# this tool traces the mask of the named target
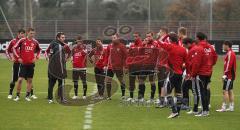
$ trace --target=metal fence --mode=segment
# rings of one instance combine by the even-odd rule
[[[76,35],[82,35],[86,39],[93,40],[99,37],[105,39],[109,39],[109,35],[115,31],[119,32],[122,37],[126,39],[132,39],[132,33],[136,31],[144,34],[149,31],[159,32],[160,27],[164,26],[168,27],[170,31],[177,31],[177,28],[182,26],[188,28],[188,34],[191,38],[195,36],[196,32],[201,31],[205,33],[209,36],[212,34],[212,40],[240,40],[240,21],[228,21],[220,22],[222,21],[212,23],[212,29],[210,29],[210,23],[207,21],[196,21],[198,22],[190,21],[180,21],[176,22],[160,21],[151,21],[149,24],[148,21],[132,21],[114,20],[110,21],[102,20],[88,20],[90,21],[82,20],[34,20],[33,25],[37,33],[35,38],[42,39],[50,39],[54,38],[57,32],[64,32],[68,39],[72,39],[76,37]],[[0,39],[8,39],[12,38],[9,30],[5,21],[0,21]],[[24,20],[9,20],[8,22],[12,31],[16,33],[19,28],[23,28],[24,24]],[[209,31],[212,30],[212,32]]]

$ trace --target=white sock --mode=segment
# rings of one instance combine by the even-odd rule
[[[234,107],[234,102],[230,102],[229,105],[230,107]]]
[[[227,104],[225,102],[222,104],[222,108],[225,109],[226,109]]]

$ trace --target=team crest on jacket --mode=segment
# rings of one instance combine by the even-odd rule
[[[204,50],[206,55],[210,55],[208,54],[211,53],[211,49],[209,48],[205,48]]]
[[[209,48],[205,48],[204,51],[208,53],[212,52],[211,51],[211,49]]]

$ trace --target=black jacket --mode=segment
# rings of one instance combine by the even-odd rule
[[[66,44],[59,42],[61,41],[55,40],[51,42],[47,50],[45,51],[47,52],[49,56],[48,73],[48,77],[50,77],[60,79],[65,79],[67,77],[66,64],[66,55],[65,46],[67,46]]]

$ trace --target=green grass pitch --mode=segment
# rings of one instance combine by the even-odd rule
[[[236,80],[234,84],[235,98],[235,112],[219,113],[215,112],[216,109],[220,107],[222,99],[222,81],[221,81],[223,66],[223,61],[221,57],[214,69],[211,86],[212,93],[211,102],[211,114],[209,117],[201,118],[194,117],[186,114],[183,110],[179,118],[170,120],[166,117],[170,114],[170,110],[166,108],[162,109],[158,109],[151,107],[123,106],[120,102],[120,89],[116,92],[111,101],[104,101],[94,105],[92,112],[92,124],[91,129],[94,130],[238,130],[240,127],[240,103],[239,99],[240,97],[239,80]],[[84,117],[86,106],[64,106],[58,103],[50,104],[49,105],[46,99],[47,93],[47,62],[43,60],[40,60],[36,63],[34,79],[33,83],[35,92],[39,99],[28,102],[24,101],[26,86],[24,82],[22,89],[21,100],[17,102],[7,99],[9,88],[9,83],[11,79],[11,68],[12,64],[6,59],[0,59],[0,130],[21,130],[25,129],[34,130],[82,130],[85,122]],[[95,86],[95,83],[88,83],[88,95],[92,91]],[[80,83],[79,93],[82,94],[82,88]],[[68,85],[72,83],[72,80],[67,80]],[[149,87],[147,87],[146,93],[149,94]],[[87,71],[93,73],[92,68]],[[67,67],[71,67],[69,63]],[[237,78],[240,77],[239,72]],[[14,97],[15,95],[15,89],[14,91]],[[149,98],[149,95],[145,96]]]

